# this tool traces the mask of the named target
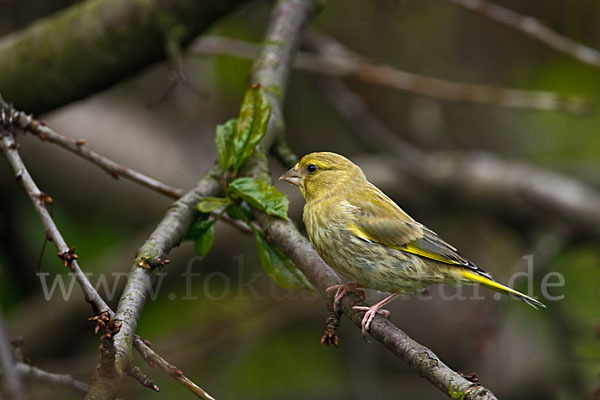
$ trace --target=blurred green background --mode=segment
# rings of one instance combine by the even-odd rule
[[[394,198],[408,201],[400,206],[459,248],[463,254],[505,282],[516,272],[528,270],[524,257],[533,253],[537,238],[548,236],[557,242],[541,265],[534,263],[533,293],[539,297],[543,275],[556,271],[564,276],[565,286],[551,290],[561,301],[547,301],[548,310],[536,311],[507,298],[497,301],[484,289],[485,302],[442,298],[473,294],[473,289],[431,288],[429,301],[410,296],[391,304],[392,321],[416,340],[430,348],[453,369],[468,374],[476,372],[481,382],[502,399],[591,399],[600,372],[599,323],[600,253],[596,242],[557,233],[555,220],[518,224],[456,202],[405,194],[411,189],[384,178],[386,166],[378,165],[348,124],[327,101],[315,74],[293,71],[285,107],[287,141],[297,154],[324,150],[340,152],[364,166],[366,175]],[[386,398],[441,399],[445,396],[376,343],[366,344],[358,329],[344,320],[339,330],[340,348],[326,348],[319,344],[328,310],[316,294],[278,289],[261,270],[253,239],[219,223],[215,244],[209,256],[199,260],[188,242],[173,251],[155,298],[147,303],[138,331],[162,355],[218,399],[382,399]],[[600,72],[511,29],[440,0],[330,0],[313,25],[375,62],[418,73],[455,81],[582,95],[599,104]],[[148,108],[169,86],[169,65],[157,64],[113,88],[43,116],[50,127],[67,136],[86,139],[90,148],[172,185],[188,189],[215,160],[214,126],[236,116],[252,62],[227,56],[187,55],[184,62],[191,81],[208,95],[201,97],[181,84],[163,101]],[[348,80],[348,85],[365,99],[371,111],[402,139],[426,150],[480,150],[569,174],[595,187],[600,186],[600,114],[597,109],[585,116],[439,101]],[[45,235],[26,195],[15,182],[6,163],[0,161],[0,303],[11,335],[24,337],[24,352],[33,365],[88,381],[97,360],[99,339],[92,334],[91,311],[76,285],[65,301],[58,288],[50,299],[44,298],[43,279],[50,285],[61,275],[68,290],[71,280],[51,244],[44,252],[40,276],[35,269]],[[97,168],[59,148],[20,135],[22,155],[39,187],[54,198],[54,218],[70,246],[75,246],[82,265],[94,284],[104,275],[113,294],[99,290],[114,307],[136,251],[165,212],[171,201],[123,179],[116,181]],[[600,1],[513,0],[496,3],[539,19],[557,31],[590,46],[600,49]],[[206,33],[254,41],[261,40],[272,3],[255,0],[218,22]],[[4,0],[0,2],[0,35],[6,35],[74,2],[58,0]],[[169,377],[138,362],[162,390],[156,394],[132,382],[126,386],[124,398],[192,398],[191,394]],[[291,201],[290,217],[301,222],[302,199],[294,188],[278,185]],[[35,387],[31,398],[78,398],[66,390]],[[525,279],[516,280],[517,289],[527,290]],[[273,162],[274,177],[284,170]],[[186,280],[186,270],[200,275]]]

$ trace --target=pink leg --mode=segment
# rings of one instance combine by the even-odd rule
[[[365,294],[364,290],[360,289],[362,286],[355,282],[349,282],[342,284],[334,285],[326,289],[326,293],[328,294],[335,290],[336,292],[334,297],[333,306],[333,310],[337,312],[339,307],[339,304],[342,298],[347,294],[351,292],[356,292],[364,298]]]
[[[362,321],[362,330],[363,336],[367,336],[370,328],[370,325],[376,314],[380,314],[387,318],[389,317],[389,311],[381,308],[385,305],[390,302],[400,294],[398,293],[393,293],[377,303],[369,307],[363,306],[354,306],[353,309],[358,310],[366,311]]]

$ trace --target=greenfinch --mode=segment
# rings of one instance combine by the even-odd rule
[[[357,291],[365,296],[361,288],[368,288],[393,293],[371,307],[353,307],[366,312],[362,321],[362,334],[367,335],[371,322],[377,313],[389,315],[382,307],[401,293],[413,293],[433,284],[480,284],[504,294],[510,294],[532,306],[546,307],[535,299],[494,281],[491,275],[460,255],[457,249],[444,241],[434,232],[412,218],[379,189],[368,181],[360,168],[342,155],[328,152],[316,152],[305,156],[280,178],[298,187],[305,199],[303,218],[310,241],[319,254],[333,269],[352,282],[330,287],[327,292],[335,291],[334,306],[336,310],[342,297],[350,291]]]

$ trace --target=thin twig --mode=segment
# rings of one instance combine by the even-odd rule
[[[0,146],[14,173],[17,180],[24,188],[31,201],[42,223],[47,236],[54,244],[60,254],[67,254],[72,253],[58,229],[45,205],[48,201],[48,196],[39,189],[29,173],[19,154],[17,144],[14,140],[12,133],[4,128],[0,128]],[[79,266],[77,259],[71,259],[68,265],[84,293],[86,300],[93,306],[95,314],[110,310],[110,308],[98,293],[89,281]]]
[[[44,123],[33,118],[32,116],[17,110],[14,114],[15,125],[26,132],[30,132],[41,140],[55,144],[81,157],[98,166],[104,170],[114,178],[117,179],[121,176],[157,192],[164,194],[172,198],[178,198],[182,196],[184,192],[183,190],[169,186],[137,171],[123,166],[114,161],[91,150],[86,147],[84,138],[75,140],[62,135],[47,127]],[[0,107],[4,108],[8,108],[8,104],[0,98]]]
[[[218,210],[210,212],[215,221],[222,221],[244,233],[248,235],[254,235],[256,230],[261,230],[260,226],[254,223],[245,221],[240,219],[236,219],[232,218],[226,214]]]
[[[516,12],[486,0],[445,0],[472,11],[490,19],[503,24],[539,41],[549,47],[555,50],[569,55],[582,62],[596,67],[600,67],[600,51],[580,43],[572,39],[568,38],[546,26],[540,21],[532,17],[519,14]]]
[[[533,91],[485,85],[459,83],[400,70],[390,66],[373,64],[360,57],[334,55],[324,52],[319,55],[307,52],[298,52],[294,66],[299,69],[338,78],[349,78],[368,83],[424,96],[443,100],[517,108],[561,111],[574,114],[586,114],[591,106],[590,101],[579,96],[569,96],[546,91]],[[191,47],[191,53],[228,55],[241,58],[254,59],[259,47],[254,43],[222,37],[201,37]]]
[[[130,168],[125,167],[110,159],[85,147],[85,139],[73,139],[58,133],[45,125],[44,123],[21,111],[12,111],[15,127],[24,131],[31,133],[44,142],[55,144],[85,159],[104,170],[117,180],[120,175],[134,182],[173,199],[177,199],[185,193],[183,189],[172,187],[155,179]],[[226,215],[219,215],[216,211],[211,213],[215,218],[224,222],[247,233],[253,233],[252,229],[248,226],[245,222],[231,218]],[[9,109],[10,107],[0,96],[0,108]]]
[[[136,348],[149,365],[152,367],[156,365],[174,379],[178,381],[199,398],[206,400],[216,400],[203,389],[197,385],[186,376],[185,376],[181,370],[164,359],[148,346],[141,347],[137,344],[140,342],[136,340],[134,344]]]
[[[88,385],[74,378],[70,375],[64,374],[58,374],[49,372],[22,362],[16,364],[16,371],[24,381],[29,382],[40,383],[51,386],[68,388],[75,392],[85,394],[88,390]]]
[[[126,375],[139,382],[143,386],[148,388],[156,392],[160,392],[159,387],[155,384],[153,380],[148,377],[140,368],[136,366],[131,362],[125,370]]]
[[[11,132],[4,127],[0,128],[0,147],[14,172],[17,179],[23,186],[31,200],[38,215],[44,227],[46,234],[54,244],[61,255],[69,252],[69,248],[53,220],[44,203],[49,198],[42,192],[41,192],[33,180],[18,152],[18,147]],[[79,266],[77,259],[72,259],[69,264],[71,271],[74,273],[76,280],[84,293],[86,299],[92,306],[96,315],[106,311],[112,319],[114,313],[102,298],[97,292]],[[147,347],[138,336],[134,341],[136,348],[141,349]],[[0,107],[0,112],[7,112],[5,108]],[[193,212],[193,204],[191,208]]]
[[[407,163],[418,163],[423,154],[421,150],[409,143],[405,141],[389,129],[378,119],[371,114],[367,106],[360,96],[351,90],[341,81],[330,78],[322,78],[318,82],[324,96],[332,107],[341,115],[350,122],[351,128],[351,132],[357,136],[362,143],[374,150],[385,150],[394,154],[400,159]]]
[[[170,30],[165,35],[165,52],[167,56],[170,68],[169,84],[162,94],[155,100],[146,105],[147,108],[152,108],[164,102],[174,89],[181,85],[192,93],[200,98],[208,99],[208,94],[200,88],[197,88],[189,78],[184,64],[182,50],[180,40],[181,40],[182,30],[180,26],[176,26]]]
[[[15,370],[15,360],[13,348],[10,342],[5,326],[2,314],[0,312],[0,371],[3,378],[0,382],[2,382],[8,397],[15,400],[24,399],[23,387],[20,374]]]

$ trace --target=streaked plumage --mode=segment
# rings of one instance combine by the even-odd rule
[[[334,153],[322,152],[305,155],[297,165],[280,178],[299,187],[306,200],[302,216],[311,242],[323,259],[337,272],[364,287],[392,293],[411,293],[436,283],[451,284],[472,284],[479,283],[505,294],[510,293],[533,306],[544,306],[540,302],[494,281],[490,275],[460,255],[457,249],[445,242],[434,232],[413,219],[380,190],[369,182],[360,168],[344,157]]]

